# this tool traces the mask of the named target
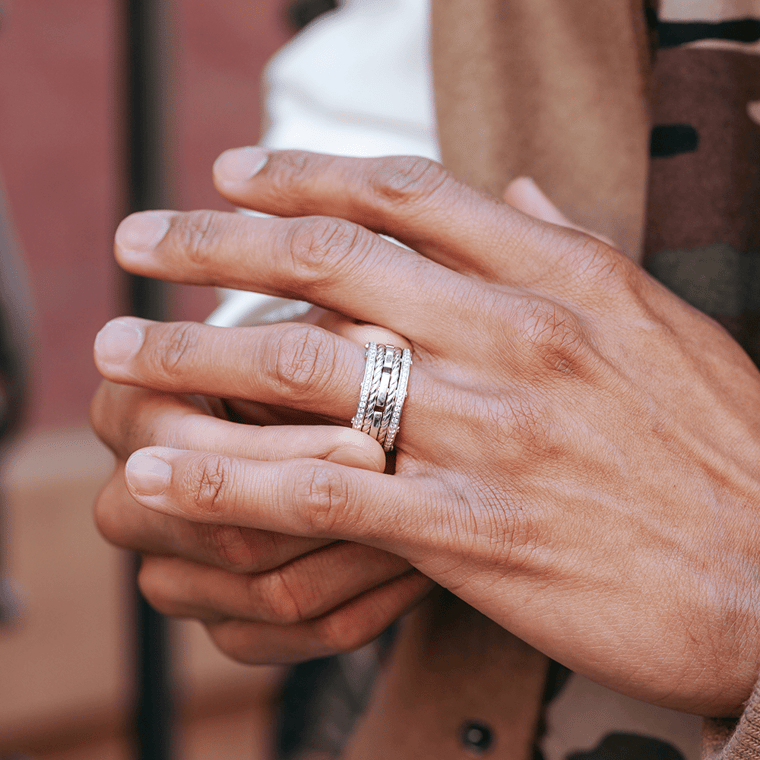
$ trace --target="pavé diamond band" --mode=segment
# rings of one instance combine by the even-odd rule
[[[399,428],[401,413],[406,395],[410,369],[412,362],[410,350],[372,342],[365,345],[365,368],[357,411],[352,421],[352,427],[366,433],[377,440],[387,453],[392,449]]]

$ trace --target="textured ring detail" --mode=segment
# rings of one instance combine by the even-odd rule
[[[379,343],[377,350],[366,409],[361,428],[362,432],[369,434],[382,378],[384,358],[385,356],[385,345]]]
[[[391,381],[391,376],[394,360],[395,347],[391,346],[385,346],[384,356],[380,384],[374,408],[371,416],[369,434],[378,441],[379,439],[380,430],[388,399],[388,393]]]
[[[410,350],[372,342],[365,345],[365,369],[360,391],[360,397],[356,413],[352,419],[352,427],[361,431],[378,440],[386,452],[391,451],[398,431],[403,404],[406,397],[410,368],[412,363]]]
[[[401,413],[407,394],[408,383],[410,370],[412,363],[411,351],[408,349],[404,349],[402,359],[398,387],[394,406],[386,437],[383,446],[385,451],[388,452],[392,450],[399,429]]]
[[[395,405],[402,360],[402,350],[399,348],[393,348],[393,361],[389,381],[389,386],[377,440],[380,444],[384,446],[390,422]]]
[[[360,399],[355,416],[352,420],[352,428],[360,430],[363,423],[369,395],[376,354],[377,354],[377,344],[373,342],[365,344],[365,371],[361,386]]]

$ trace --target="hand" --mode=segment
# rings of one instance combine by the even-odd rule
[[[200,523],[157,513],[138,504],[125,489],[124,462],[134,450],[153,444],[196,450],[209,449],[235,456],[269,460],[293,456],[312,457],[382,472],[386,459],[377,443],[357,432],[335,427],[257,427],[225,421],[220,403],[211,399],[167,394],[104,382],[93,401],[92,416],[96,431],[118,458],[114,472],[95,502],[96,523],[109,541],[142,554],[139,584],[148,601],[165,614],[200,619],[229,655],[246,662],[274,663],[300,660],[351,650],[376,637],[391,622],[426,593],[432,584],[400,558],[360,544],[288,536],[254,529]]]
[[[398,443],[395,477],[311,459],[268,462],[151,447],[132,456],[126,471],[131,493],[143,506],[200,523],[226,523],[315,538],[355,540],[395,553],[529,643],[578,672],[634,697],[711,716],[735,714],[752,691],[759,657],[756,541],[760,498],[760,377],[754,365],[722,328],[675,297],[613,248],[586,235],[537,222],[461,184],[432,162],[408,159],[353,160],[291,152],[273,153],[255,177],[241,178],[262,155],[249,149],[225,154],[217,164],[217,185],[232,202],[296,219],[251,219],[228,214],[152,212],[129,217],[117,232],[117,254],[124,267],[139,274],[192,283],[244,287],[308,300],[348,316],[385,326],[409,338],[415,357]],[[131,355],[98,358],[102,373],[119,383],[147,383],[159,389],[242,397],[308,411],[345,424],[355,410],[364,361],[359,346],[312,326],[291,325],[225,331],[197,325],[162,325],[135,321]],[[390,234],[421,253],[402,249],[367,230]]]

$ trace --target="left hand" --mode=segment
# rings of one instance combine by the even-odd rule
[[[145,598],[164,614],[200,619],[224,653],[243,662],[269,664],[310,659],[355,649],[372,639],[424,596],[433,584],[398,556],[361,544],[291,536],[231,525],[203,523],[147,509],[133,500],[125,485],[124,471],[127,458],[137,449],[155,445],[195,451],[211,450],[231,456],[267,461],[307,457],[383,472],[385,455],[378,443],[360,432],[341,427],[310,424],[301,413],[301,425],[273,424],[260,427],[261,417],[280,423],[276,410],[246,408],[246,425],[229,421],[219,400],[161,392],[104,381],[96,394],[91,416],[94,429],[116,456],[116,468],[95,501],[95,521],[102,534],[114,544],[140,553],[142,561],[137,581]],[[330,327],[355,339],[373,329],[330,322]]]
[[[244,161],[258,156],[245,151],[227,153],[217,165],[217,185],[233,203],[296,219],[251,219],[230,214],[150,212],[128,218],[117,233],[117,256],[124,267],[139,274],[190,283],[238,287],[301,298],[354,318],[385,326],[410,339],[415,361],[399,435],[395,477],[308,459],[265,462],[162,448],[145,449],[131,457],[126,474],[133,498],[152,509],[198,521],[248,526],[302,536],[353,540],[393,552],[532,645],[578,672],[636,698],[703,714],[734,715],[751,692],[760,659],[757,537],[760,526],[760,373],[724,329],[671,294],[615,249],[589,236],[537,222],[455,180],[435,163],[413,159],[351,160],[292,152],[273,153],[257,175],[243,179]],[[134,322],[142,339],[118,362],[99,357],[100,370],[110,379],[170,391],[243,398],[305,410],[345,424],[355,411],[364,362],[360,346],[308,324],[232,329]],[[152,467],[166,472],[166,481],[144,484],[139,475]],[[392,235],[420,253],[388,243],[368,230]]]

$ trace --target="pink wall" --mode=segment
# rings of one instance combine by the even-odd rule
[[[7,0],[0,29],[0,166],[32,277],[37,309],[36,365],[30,424],[39,429],[86,422],[90,398],[99,380],[91,359],[92,339],[102,324],[116,313],[117,271],[112,261],[111,240],[119,216],[115,113],[118,100],[115,52],[118,3],[101,0]],[[225,207],[210,187],[210,165],[217,154],[226,147],[254,142],[259,128],[258,81],[263,63],[288,37],[281,19],[283,0],[226,0],[217,4],[202,0],[174,0],[172,7],[177,46],[176,178],[178,207]],[[214,302],[210,293],[183,287],[177,295],[180,317],[202,318]]]

